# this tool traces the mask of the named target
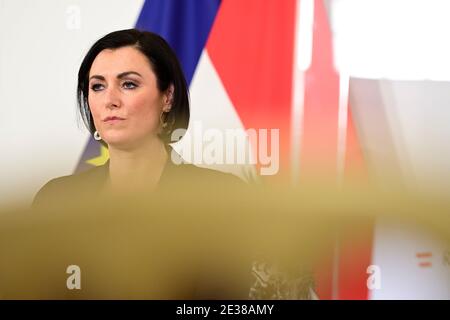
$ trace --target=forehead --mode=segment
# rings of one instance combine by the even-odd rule
[[[114,76],[120,73],[128,71],[135,71],[144,76],[153,75],[150,64],[146,56],[137,49],[133,47],[124,47],[116,49],[107,49],[103,50],[97,55],[92,64],[89,74],[89,76],[93,75]]]

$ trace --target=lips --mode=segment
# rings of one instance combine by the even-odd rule
[[[102,121],[107,122],[112,122],[124,120],[126,119],[120,117],[114,116],[111,116],[107,117]]]

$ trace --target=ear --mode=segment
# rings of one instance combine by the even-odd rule
[[[172,84],[170,84],[164,95],[164,112],[169,112],[172,106],[173,101],[174,89],[174,85]]]

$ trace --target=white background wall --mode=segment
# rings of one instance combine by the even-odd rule
[[[127,0],[126,2],[117,0],[45,0],[41,1],[25,0],[0,0],[0,204],[13,201],[23,200],[29,202],[40,186],[51,178],[72,173],[87,142],[88,132],[77,118],[76,111],[76,88],[78,68],[84,55],[95,40],[112,31],[134,27],[144,0]]]

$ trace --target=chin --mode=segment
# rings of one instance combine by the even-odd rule
[[[123,134],[126,132],[108,132],[103,139],[109,146],[122,149],[127,149],[142,145],[158,137],[156,133],[151,132],[147,132],[143,134],[134,134],[136,135]]]
[[[104,137],[104,141],[110,146],[118,148],[127,148],[127,147],[132,145],[133,144],[133,140],[128,138],[115,136],[113,137]]]

